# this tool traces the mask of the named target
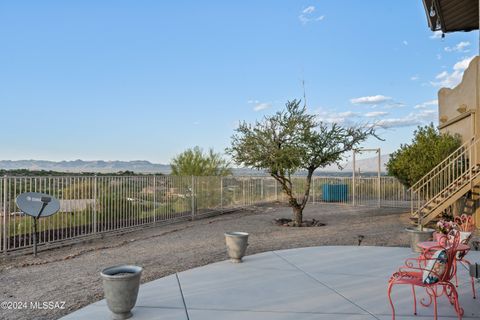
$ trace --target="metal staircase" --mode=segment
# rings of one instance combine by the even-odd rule
[[[477,200],[480,182],[480,166],[477,160],[477,149],[480,143],[480,139],[471,138],[429,172],[410,188],[411,194],[411,210],[412,218],[418,221],[418,224],[424,226],[436,218],[443,212],[449,209],[460,199],[468,194],[473,195],[472,200]],[[465,207],[474,206],[474,202],[465,200]]]

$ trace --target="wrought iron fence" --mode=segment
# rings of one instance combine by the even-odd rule
[[[60,211],[55,215],[40,219],[38,228],[39,232],[38,240],[40,245],[48,245],[80,240],[86,237],[99,235],[104,233],[122,231],[132,228],[185,219],[192,219],[207,214],[263,203],[287,200],[280,186],[272,177],[185,177],[146,175],[136,176],[72,176],[30,177],[4,176],[0,184],[1,217],[0,224],[0,250],[5,253],[32,246],[32,219],[20,212],[15,203],[16,196],[24,192],[41,192],[49,194],[60,200]],[[314,203],[330,202],[351,205],[410,207],[407,191],[396,179],[388,177],[374,178],[353,178],[337,177],[313,177],[309,202]],[[294,177],[292,180],[296,196],[301,197],[305,189],[305,177]]]

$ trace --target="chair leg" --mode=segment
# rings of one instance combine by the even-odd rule
[[[417,315],[417,305],[416,298],[415,287],[416,286],[412,285],[412,289],[414,304],[414,315]]]
[[[476,299],[476,295],[475,284],[475,278],[473,277],[471,277],[471,283],[473,294],[473,299]]]
[[[437,298],[435,290],[433,295],[434,309],[434,319],[437,320],[438,315],[437,314]]]
[[[387,292],[389,301],[391,306],[392,312],[392,320],[395,320],[395,310],[393,302],[391,298],[391,293],[393,285],[393,282],[390,282],[388,286],[388,288]]]
[[[454,285],[450,283],[446,285],[446,287],[451,289],[448,291],[447,289],[447,295],[455,310],[457,314],[458,319],[461,320],[464,313],[464,311],[461,307],[459,303],[458,297],[458,293]]]

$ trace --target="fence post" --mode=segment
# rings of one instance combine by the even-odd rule
[[[95,174],[94,177],[93,195],[94,199],[93,218],[93,232],[96,233],[98,228],[97,225],[97,174]]]
[[[353,163],[352,167],[353,171],[352,176],[352,193],[353,205],[354,207],[356,203],[355,200],[356,195],[355,184],[356,166],[355,159],[355,150],[353,150]]]
[[[220,177],[220,207],[222,211],[223,209],[223,177]]]
[[[156,223],[156,188],[156,177],[154,173],[153,175],[153,223]]]
[[[380,209],[381,205],[381,150],[379,147],[378,152],[378,180],[377,184],[378,190],[378,206]]]
[[[262,177],[261,180],[261,201],[259,202],[264,202],[264,181],[265,177]]]
[[[191,180],[192,188],[191,186],[192,196],[191,202],[192,210],[191,214],[192,216],[192,221],[194,220],[195,216],[195,183],[195,178],[192,174],[192,182]]]
[[[243,207],[247,206],[246,205],[246,199],[245,184],[245,178],[243,178],[242,181],[242,191],[243,203]]]
[[[7,230],[9,230],[7,227],[7,187],[8,179],[6,175],[3,178],[3,198],[2,202],[3,206],[3,249],[5,255],[7,252]]]
[[[278,180],[274,179],[275,185],[275,199],[278,203],[278,194],[277,185],[277,181]]]
[[[311,189],[312,191],[312,202],[313,204],[317,203],[315,201],[315,177],[312,177]]]

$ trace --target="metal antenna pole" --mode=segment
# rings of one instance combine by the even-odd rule
[[[35,218],[34,216],[34,235],[33,233],[34,241],[34,247],[33,251],[35,258],[37,255],[37,221],[40,217],[44,210],[50,200],[51,199],[42,197],[42,207],[39,213]]]
[[[304,100],[304,107],[307,107],[306,90],[305,87],[305,81],[303,78],[302,81],[303,92]]]

